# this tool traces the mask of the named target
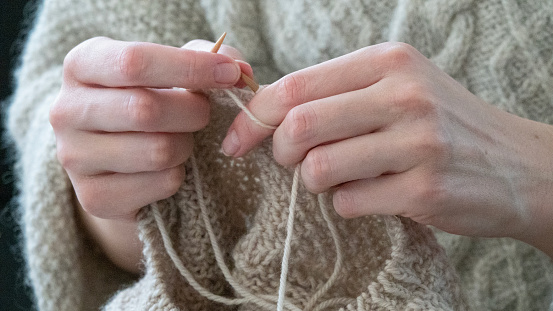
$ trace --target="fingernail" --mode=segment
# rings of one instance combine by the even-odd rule
[[[239,80],[240,74],[240,69],[238,64],[234,63],[221,63],[216,66],[214,70],[214,78],[217,83],[224,84],[233,84]]]
[[[222,150],[224,154],[228,156],[232,156],[237,153],[240,147],[240,142],[237,134],[235,130],[232,130],[227,136],[224,140],[222,144]]]

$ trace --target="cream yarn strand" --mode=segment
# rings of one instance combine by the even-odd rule
[[[190,271],[186,268],[176,252],[170,238],[160,212],[159,209],[158,203],[152,203],[151,207],[154,217],[162,238],[166,251],[180,273],[197,292],[207,299],[227,305],[238,305],[248,301],[245,299],[236,299],[220,296],[212,293],[197,282]]]
[[[299,178],[299,174],[301,167],[299,163],[295,169],[293,179],[292,189],[289,208],[289,213],[287,222],[286,233],[282,263],[281,268],[280,282],[279,286],[277,307],[277,311],[282,311],[285,298],[286,283],[288,272],[288,268],[291,246],[291,242],[293,234],[294,219],[294,215],[296,206],[296,202],[299,185],[298,186]]]
[[[284,247],[278,295],[277,311],[282,311],[284,307],[286,288],[292,237],[293,237],[294,219],[296,204],[299,186],[299,176],[302,164],[298,164],[295,168],[294,172],[286,231],[286,237]],[[329,215],[323,194],[318,194],[318,201],[321,212],[331,234],[335,245],[336,253],[336,260],[334,269],[332,275],[325,283],[312,297],[306,305],[305,310],[311,310],[318,300],[328,292],[337,279],[342,268],[343,260],[340,241],[335,225]],[[274,130],[278,127],[266,124],[258,119],[242,102],[232,91],[225,89],[225,93],[233,100],[240,109],[242,109],[251,120],[258,125],[264,128]],[[333,304],[338,301],[342,302],[345,300],[352,301],[347,299],[334,299],[332,302],[328,301],[322,303],[324,304]]]
[[[277,128],[278,127],[266,124],[258,119],[242,102],[233,92],[227,89],[224,89],[225,93],[233,100],[240,109],[242,109],[251,120],[258,125],[264,128],[272,130],[276,130]]]
[[[277,311],[289,310],[294,311],[301,311],[298,307],[286,301],[286,287],[294,225],[294,216],[296,208],[296,202],[299,189],[299,179],[301,164],[297,165],[294,171],[286,230],[286,236],[283,253],[278,296],[264,295],[257,296],[244,287],[235,280],[226,264],[212,227],[203,195],[202,183],[196,159],[193,154],[190,158],[195,189],[202,216],[218,266],[227,281],[242,298],[229,298],[214,294],[199,284],[189,270],[183,264],[175,250],[164,223],[157,202],[150,205],[157,225],[160,231],[165,249],[178,270],[181,274],[198,293],[209,300],[227,305],[238,305],[246,303],[253,303],[266,310],[271,310],[276,306]],[[337,280],[343,264],[343,259],[340,241],[335,225],[329,215],[323,194],[318,194],[318,201],[321,212],[334,241],[336,252],[336,261],[332,275],[325,283],[311,298],[307,303],[305,310],[321,310],[330,306],[338,304],[351,303],[352,298],[333,298],[316,305],[317,301],[327,293]],[[252,121],[262,127],[273,130],[278,127],[265,124],[256,117],[250,111],[232,91],[225,89],[225,93],[240,107]]]
[[[338,278],[343,264],[343,258],[342,249],[339,236],[338,235],[338,231],[328,212],[328,208],[326,202],[325,195],[321,193],[322,194],[318,194],[318,201],[320,210],[323,217],[332,236],[335,247],[336,253],[336,260],[333,272],[330,277],[327,281],[311,298],[306,305],[305,309],[310,311],[320,298],[323,297],[334,284]],[[320,307],[324,309],[321,305],[327,304],[333,304],[344,301],[340,298],[339,298],[331,301],[326,301],[319,305],[316,310]]]
[[[251,293],[240,285],[232,276],[228,268],[224,262],[223,256],[217,241],[207,213],[207,209],[201,187],[201,181],[196,160],[193,154],[190,159],[193,172],[195,189],[203,219],[218,266],[223,273],[227,281],[243,298],[229,298],[214,294],[199,284],[195,279],[192,274],[184,265],[175,250],[164,223],[157,202],[151,205],[153,214],[163,240],[164,246],[169,256],[181,274],[198,293],[209,300],[228,305],[238,305],[250,302],[256,304],[266,310],[273,310],[277,297],[264,295],[259,297]],[[301,309],[289,303],[286,303],[287,310],[300,311]],[[273,300],[273,303],[268,302]]]
[[[250,292],[234,279],[228,267],[224,261],[224,257],[215,236],[209,217],[203,194],[203,190],[201,184],[201,179],[196,159],[193,154],[190,159],[193,172],[195,188],[203,219],[215,256],[218,266],[229,283],[237,292],[249,301],[255,303],[261,307],[264,307],[270,310],[274,307],[273,304],[269,303],[265,300],[255,295]],[[289,310],[300,310],[300,309],[292,305],[288,305]],[[274,300],[270,297],[264,296],[265,299]]]

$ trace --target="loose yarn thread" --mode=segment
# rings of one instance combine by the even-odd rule
[[[260,126],[264,128],[272,130],[276,130],[278,126],[275,126],[269,125],[259,120],[242,102],[233,92],[227,89],[224,89],[224,91],[235,103],[238,107],[244,111],[247,116],[255,123]]]
[[[222,272],[226,280],[242,298],[230,298],[214,294],[197,282],[191,272],[184,266],[175,249],[165,226],[157,203],[153,203],[151,207],[155,220],[161,234],[164,246],[170,258],[179,272],[198,293],[209,300],[227,305],[238,305],[250,302],[255,304],[264,309],[271,310],[276,306],[277,311],[289,310],[298,311],[302,309],[285,300],[286,292],[286,285],[294,224],[294,217],[299,186],[299,176],[301,164],[297,165],[294,171],[286,231],[286,237],[284,247],[278,296],[266,295],[255,295],[235,280],[225,262],[224,257],[215,236],[209,217],[203,194],[201,179],[196,159],[193,154],[190,158],[195,190],[203,221],[206,227],[218,267]],[[316,305],[317,301],[326,294],[336,281],[342,268],[343,260],[341,245],[336,228],[328,213],[324,195],[319,193],[318,198],[319,207],[333,239],[336,251],[336,259],[333,272],[330,277],[325,283],[310,299],[306,305],[305,310],[320,310],[338,304],[350,304],[355,303],[356,299],[348,298],[333,298]],[[224,90],[227,95],[242,109],[253,122],[264,128],[275,130],[276,126],[265,124],[256,117],[250,111],[234,93],[229,90]]]
[[[294,172],[291,196],[290,200],[288,220],[287,219],[286,237],[284,246],[283,257],[281,267],[281,272],[279,288],[278,294],[277,311],[282,311],[285,298],[286,283],[287,279],[292,236],[293,236],[294,217],[296,206],[296,202],[298,189],[299,175],[301,164],[298,164],[295,169]]]

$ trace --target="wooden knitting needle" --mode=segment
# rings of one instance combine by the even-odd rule
[[[241,72],[241,78],[250,89],[255,93],[259,88],[259,86],[253,79]],[[225,31],[220,38],[217,41],[214,46],[211,50],[212,53],[217,53],[221,46],[225,38],[227,33]]]
[[[259,88],[259,85],[252,79],[249,76],[245,75],[242,71],[241,76],[241,78],[251,90],[255,93],[256,93]]]
[[[221,46],[227,34],[228,33],[224,32],[221,37],[217,40],[215,44],[211,50],[212,53],[217,53]]]

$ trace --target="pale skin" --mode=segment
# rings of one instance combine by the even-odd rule
[[[95,38],[84,42],[72,50],[65,58],[63,84],[61,90],[50,112],[50,121],[56,134],[58,158],[70,177],[77,198],[79,215],[92,237],[115,264],[131,272],[139,273],[142,247],[136,233],[136,215],[140,207],[168,197],[175,193],[184,179],[184,163],[191,154],[193,146],[193,133],[208,125],[210,115],[209,104],[205,96],[198,92],[191,92],[184,89],[225,88],[244,85],[239,79],[241,72],[253,76],[251,67],[243,61],[237,61],[241,56],[237,50],[224,45],[217,54],[207,52],[214,46],[210,42],[198,40],[190,42],[182,49],[148,43],[124,42],[103,38]]]
[[[404,216],[455,234],[491,237],[510,237],[531,244],[553,258],[553,156],[553,127],[518,117],[496,108],[472,94],[410,46],[399,43],[386,43],[368,47],[288,75],[260,91],[247,106],[264,123],[279,126],[275,131],[260,127],[241,112],[231,126],[221,148],[227,155],[237,157],[245,155],[272,134],[275,161],[289,167],[301,163],[301,178],[308,190],[315,193],[331,191],[336,212],[346,218],[375,214]],[[135,216],[140,207],[174,194],[184,177],[183,163],[190,157],[193,144],[191,133],[204,127],[210,121],[207,99],[199,93],[169,88],[176,87],[191,89],[239,86],[240,69],[251,76],[251,66],[233,59],[240,59],[239,52],[225,45],[217,55],[148,44],[127,43],[102,38],[91,44],[84,43],[71,52],[65,62],[64,83],[59,96],[51,111],[51,121],[57,137],[58,155],[72,182],[80,205],[80,214],[92,236],[115,263],[126,270],[139,273],[141,246],[137,238]],[[223,83],[214,82],[214,64],[222,62],[236,65],[236,72]],[[209,51],[212,45],[202,41],[195,41],[184,47]]]

